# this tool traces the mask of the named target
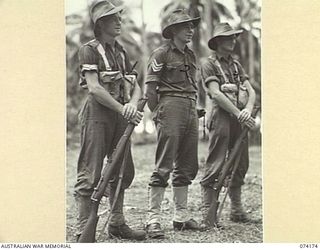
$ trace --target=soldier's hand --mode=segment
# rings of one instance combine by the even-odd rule
[[[251,112],[249,110],[245,109],[244,109],[242,110],[241,110],[238,117],[238,121],[241,123],[243,123],[247,121],[251,118]]]
[[[137,106],[131,103],[126,103],[123,107],[122,116],[126,119],[130,120],[130,119],[134,118],[137,112]]]
[[[242,123],[250,129],[254,129],[255,127],[255,118],[254,120],[251,116],[249,119],[250,120],[248,120]]]
[[[130,122],[136,125],[138,125],[142,119],[143,117],[143,112],[137,111],[135,116],[131,119],[130,118]]]

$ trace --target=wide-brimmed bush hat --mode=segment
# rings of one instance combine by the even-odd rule
[[[162,30],[162,36],[167,39],[173,38],[172,37],[172,28],[176,25],[189,22],[192,22],[195,28],[199,23],[200,21],[200,17],[197,17],[193,18],[189,16],[185,9],[179,9],[174,11],[163,19],[161,24]]]
[[[109,2],[110,1],[102,0],[96,0],[92,2],[89,13],[92,20],[95,28],[95,26],[97,22],[100,18],[112,15],[122,11],[124,8],[124,6],[116,6]]]
[[[244,31],[242,30],[237,30],[232,28],[229,24],[230,23],[220,23],[215,27],[213,36],[208,42],[208,47],[213,50],[216,50],[218,45],[216,41],[217,36],[218,37],[227,36],[238,35],[242,33]]]

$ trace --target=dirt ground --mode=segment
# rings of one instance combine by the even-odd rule
[[[163,226],[165,230],[166,238],[163,240],[157,240],[147,239],[142,242],[155,243],[185,243],[189,242],[196,243],[232,242],[255,243],[262,242],[263,238],[262,213],[262,187],[261,164],[261,147],[254,146],[250,148],[250,166],[245,180],[246,184],[243,187],[243,200],[244,206],[250,218],[256,221],[255,223],[240,224],[231,222],[228,218],[229,210],[229,199],[227,199],[222,214],[220,221],[224,225],[224,230],[210,230],[205,232],[175,231],[172,228],[172,218],[173,210],[171,185],[166,189],[165,198],[163,202]],[[156,144],[148,144],[146,145],[133,145],[133,155],[136,168],[136,173],[135,178],[131,186],[126,192],[124,209],[127,222],[132,228],[144,228],[147,213],[148,199],[148,182],[152,171],[154,167],[154,156]],[[66,242],[75,242],[75,227],[77,211],[73,194],[73,189],[76,179],[76,165],[79,149],[79,144],[73,143],[67,147],[67,176],[66,183],[67,187],[66,228],[67,235]],[[203,165],[207,151],[207,142],[199,142],[199,153],[200,167],[198,175],[189,189],[189,208],[194,219],[200,222],[201,218],[201,214],[199,210],[201,203],[200,186],[199,181],[203,174]],[[131,242],[131,241],[108,238],[106,232],[100,232],[107,217],[107,213],[100,218],[98,225],[96,237],[98,242],[118,243]],[[99,209],[104,210],[108,209],[108,203],[104,199]]]

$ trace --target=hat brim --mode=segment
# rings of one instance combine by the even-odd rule
[[[172,38],[172,34],[171,29],[176,25],[184,23],[192,22],[195,28],[196,27],[199,25],[200,21],[200,17],[195,17],[197,18],[193,18],[177,22],[171,24],[165,27],[162,32],[162,36],[167,39],[168,39]]]
[[[217,48],[216,38],[221,37],[235,35],[239,35],[244,31],[242,30],[231,30],[214,36],[208,41],[208,47],[213,50],[216,50]]]
[[[98,21],[99,20],[104,17],[110,16],[112,15],[120,12],[123,11],[124,7],[125,6],[119,5],[121,6],[117,6],[110,11],[105,13],[104,13],[98,17],[94,23],[93,28],[93,29],[95,33],[97,23]]]
[[[124,7],[125,6],[119,5],[121,6],[117,6],[110,11],[105,13],[101,15],[97,18],[97,21],[102,18],[108,16],[115,14],[119,12],[123,11]]]

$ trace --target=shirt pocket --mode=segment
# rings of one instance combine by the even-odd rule
[[[176,83],[185,81],[186,77],[186,73],[185,72],[186,68],[184,62],[177,61],[175,62],[171,62],[166,64],[166,70],[167,68],[166,76],[167,80],[171,83]]]
[[[108,91],[111,96],[115,99],[117,100],[119,99],[121,95],[120,90],[120,86],[123,85],[123,81],[124,82],[122,74],[118,71],[101,71],[99,74],[100,83],[103,88]]]

